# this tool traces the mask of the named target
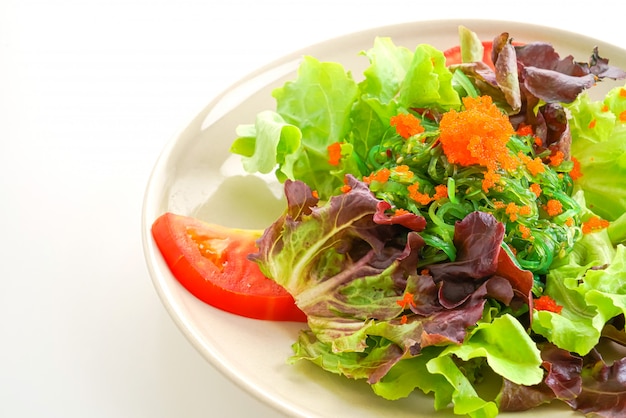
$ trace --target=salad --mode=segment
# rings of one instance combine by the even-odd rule
[[[503,411],[522,411],[557,400],[584,414],[615,417],[626,412],[626,357],[609,358],[605,346],[626,345],[624,322],[626,300],[626,86],[613,88],[602,101],[591,100],[586,91],[604,79],[624,80],[626,75],[592,48],[588,62],[560,56],[551,45],[541,42],[519,44],[506,32],[484,43],[470,29],[459,27],[461,62],[447,62],[444,52],[424,43],[412,50],[394,44],[391,38],[375,38],[372,48],[361,53],[370,63],[359,82],[339,63],[304,57],[296,78],[273,91],[277,109],[260,112],[254,123],[239,125],[231,149],[249,173],[274,173],[284,185],[287,208],[257,241],[259,251],[249,256],[265,275],[286,289],[308,320],[293,348],[291,363],[304,360],[347,378],[367,380],[375,394],[390,400],[406,397],[416,390],[432,395],[435,408],[473,417],[492,417]],[[484,61],[485,47],[491,48],[491,60]],[[484,390],[496,381],[496,391]]]

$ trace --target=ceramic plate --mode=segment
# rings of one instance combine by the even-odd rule
[[[546,41],[553,44],[562,57],[570,53],[579,61],[586,61],[595,45],[599,46],[600,54],[611,59],[611,63],[626,69],[626,51],[599,41],[559,30],[511,22],[469,20],[418,22],[371,29],[315,45],[289,55],[251,74],[225,91],[196,116],[165,148],[155,166],[146,191],[143,212],[143,239],[147,262],[154,285],[168,312],[194,347],[217,369],[245,390],[287,415],[303,417],[357,416],[361,418],[386,416],[403,417],[424,417],[433,415],[432,398],[418,393],[406,399],[392,402],[377,397],[365,382],[352,381],[324,371],[305,361],[290,366],[285,361],[291,353],[291,346],[304,324],[262,321],[239,317],[216,309],[201,302],[188,293],[171,275],[150,235],[150,225],[160,214],[169,211],[233,227],[264,229],[283,211],[282,187],[270,177],[246,175],[241,168],[240,160],[229,153],[237,125],[253,122],[258,111],[276,108],[270,91],[293,78],[303,54],[311,55],[319,59],[341,62],[358,79],[369,62],[358,53],[371,47],[376,36],[390,36],[396,45],[412,48],[423,42],[442,49],[457,45],[457,29],[461,23],[488,41],[505,30],[519,42]],[[549,406],[513,416],[571,416],[572,412],[562,407]],[[595,89],[595,94],[602,94],[615,85],[607,81]],[[441,412],[439,416],[451,416],[451,412]]]

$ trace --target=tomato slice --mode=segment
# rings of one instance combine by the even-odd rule
[[[461,54],[461,49],[459,45],[457,45],[448,49],[444,51],[444,55],[446,58],[446,65],[458,64],[462,63]],[[483,58],[483,62],[490,66],[491,68],[495,68],[491,58],[491,55],[493,47],[493,41],[483,41],[482,44],[484,49]]]
[[[257,251],[256,240],[261,236],[261,231],[235,229],[204,222],[195,218],[175,214],[167,212],[156,219],[151,229],[155,242],[175,278],[193,295],[204,302],[222,310],[250,318],[280,321],[291,321],[306,322],[306,316],[296,305],[292,296],[280,285],[263,275],[256,263],[247,259],[247,255]]]

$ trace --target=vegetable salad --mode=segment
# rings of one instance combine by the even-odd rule
[[[304,57],[296,78],[273,91],[277,109],[260,112],[253,123],[239,126],[231,151],[242,156],[243,167],[250,173],[274,173],[284,185],[287,206],[284,214],[266,229],[252,258],[266,275],[288,290],[308,320],[294,346],[290,362],[308,360],[330,372],[368,381],[376,395],[395,400],[419,391],[432,394],[435,408],[473,417],[492,417],[503,411],[520,411],[558,400],[583,413],[610,417],[626,410],[626,357],[612,362],[602,355],[603,341],[625,345],[626,268],[626,87],[612,89],[602,101],[591,100],[586,91],[604,79],[625,79],[626,74],[592,49],[587,62],[560,56],[549,43],[537,42],[520,45],[506,32],[485,43],[467,28],[459,27],[462,62],[448,63],[444,52],[424,43],[411,50],[380,36],[363,55],[370,63],[359,82],[339,63]],[[481,386],[495,376],[500,385],[494,396],[485,396]],[[491,62],[483,62],[484,45],[492,47]]]

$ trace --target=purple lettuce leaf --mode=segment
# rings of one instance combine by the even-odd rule
[[[453,241],[457,251],[457,259],[453,261],[431,265],[428,268],[435,281],[440,284],[439,298],[441,304],[447,308],[451,309],[462,304],[479,288],[489,279],[490,283],[485,286],[486,291],[492,291],[489,295],[508,305],[515,295],[527,298],[532,287],[533,281],[533,276],[531,272],[518,268],[502,248],[502,242],[504,234],[504,225],[496,220],[493,215],[483,212],[473,212],[456,224]]]
[[[529,386],[520,385],[512,382],[504,378],[499,397],[499,409],[503,412],[517,412],[524,411],[552,402],[555,398],[553,391],[543,382],[537,385]]]
[[[525,411],[556,400],[562,401],[573,409],[589,416],[612,418],[623,417],[626,413],[626,357],[616,360],[610,364],[603,359],[597,352],[581,357],[548,343],[538,344],[541,350],[542,365],[545,370],[545,378],[540,384],[531,386],[523,386],[504,380],[498,398],[500,411]]]
[[[600,56],[597,47],[594,47],[587,62],[577,61],[570,55],[562,58],[550,43],[534,42],[526,44],[515,44],[507,31],[493,38],[492,58],[494,69],[481,62],[475,62],[452,65],[451,70],[459,69],[467,75],[481,93],[490,95],[498,105],[508,113],[515,127],[522,123],[533,126],[539,137],[546,143],[556,143],[561,135],[569,136],[569,130],[559,124],[554,128],[551,123],[553,108],[561,108],[561,103],[571,103],[584,91],[606,78],[617,80],[626,79],[626,71],[609,64],[609,60]],[[542,100],[549,109],[539,109],[539,116],[534,112]]]
[[[535,135],[543,140],[541,145],[536,145],[536,152],[541,153],[544,149],[549,149],[552,153],[558,151],[563,153],[564,158],[569,159],[572,139],[566,112],[562,105],[557,103],[550,103],[540,107],[535,120]]]
[[[461,344],[464,340],[466,336],[468,327],[473,326],[481,319],[486,301],[487,291],[487,286],[484,284],[471,292],[464,298],[463,302],[455,306],[448,308],[443,300],[441,300],[441,292],[438,293],[439,299],[439,303],[445,308],[435,312],[423,320],[422,324],[423,328],[423,332],[420,343],[422,347],[452,343]]]
[[[497,221],[494,216],[485,212],[472,212],[455,225],[453,242],[457,250],[457,257],[455,261],[432,265],[428,268],[437,281],[445,281],[453,279],[463,280],[468,279],[481,279],[494,274],[497,269],[498,257],[505,229],[503,224]]]
[[[373,196],[366,184],[348,176],[351,192],[330,198],[327,203],[319,206],[309,187],[304,182],[287,180],[284,185],[287,202],[286,212],[266,230],[258,242],[259,252],[250,257],[260,265],[267,276],[277,281],[293,295],[301,308],[305,311],[334,294],[343,286],[356,279],[380,275],[393,264],[399,270],[416,270],[417,252],[423,244],[420,236],[409,237],[410,230],[400,225],[388,222],[382,224],[374,222],[374,216],[380,213],[380,201]],[[426,225],[424,220],[420,221],[421,216],[410,214],[402,223]],[[401,295],[404,289],[392,289],[396,296]]]
[[[493,40],[492,56],[492,60],[494,64],[495,82],[494,87],[498,88],[513,111],[521,110],[523,103],[521,94],[520,77],[515,48],[510,41],[507,33],[504,33]]]
[[[501,411],[522,411],[531,409],[543,404],[547,404],[555,400],[569,401],[574,399],[581,393],[582,387],[581,373],[583,365],[583,359],[565,350],[548,343],[538,345],[541,351],[542,365],[545,370],[545,378],[540,384],[531,386],[521,386],[504,379],[499,398],[499,406]]]
[[[519,269],[502,248],[504,226],[490,214],[475,212],[456,224],[454,241],[458,256],[455,261],[433,265],[418,272],[419,254],[425,244],[420,232],[426,225],[419,215],[388,216],[389,205],[376,198],[364,183],[349,175],[346,181],[351,190],[324,202],[318,201],[305,183],[288,180],[285,185],[287,204],[286,212],[269,227],[258,241],[259,251],[251,256],[265,274],[287,289],[308,318],[307,338],[298,343],[304,346],[297,348],[302,358],[313,358],[314,347],[322,347],[337,355],[344,353],[355,361],[354,370],[341,373],[356,373],[372,384],[380,381],[392,367],[404,358],[417,355],[426,347],[463,343],[470,328],[481,320],[487,299],[492,297],[508,305],[515,297],[527,295],[530,288],[526,282],[528,272]],[[363,353],[359,361],[353,353]]]
[[[616,79],[626,79],[626,72],[608,64],[608,60],[599,56],[597,46],[593,49],[588,62],[577,62],[571,54],[562,59],[552,45],[544,42],[535,42],[514,46],[515,54],[501,55],[501,50],[494,48],[492,57],[496,65],[496,73],[501,68],[509,72],[513,67],[512,63],[505,67],[498,66],[498,61],[502,59],[508,61],[515,60],[519,82],[528,97],[533,97],[533,102],[539,99],[549,103],[561,102],[570,103],[583,91],[592,87],[599,81],[605,78]],[[511,44],[513,39],[509,38],[506,43]]]
[[[426,226],[426,219],[421,216],[416,216],[412,213],[408,212],[400,215],[390,215],[385,212],[391,208],[391,205],[385,201],[380,201],[377,206],[377,210],[374,215],[374,222],[381,225],[401,225],[415,231],[422,231]]]
[[[583,359],[573,354],[566,350],[558,348],[552,344],[546,343],[541,346],[541,353],[543,362],[543,366],[547,372],[544,382],[552,391],[556,398],[563,400],[570,400],[575,398],[581,393],[582,387],[582,382],[581,373],[583,365]]]
[[[566,401],[572,408],[585,414],[601,417],[621,417],[626,416],[626,357],[615,361],[610,366],[602,360],[586,365],[582,375],[582,390],[575,398]]]
[[[398,223],[385,217],[380,200],[374,197],[365,183],[348,176],[349,192],[334,197],[322,204],[315,199],[307,185],[299,181],[286,181],[285,186],[287,201],[287,212],[266,230],[258,242],[259,251],[250,258],[257,262],[264,274],[280,284],[291,293],[300,309],[307,314],[309,326],[320,340],[333,343],[336,347],[347,346],[352,350],[365,349],[368,329],[375,321],[388,321],[400,316],[404,308],[398,302],[403,296],[409,277],[417,271],[418,255],[425,242],[414,229],[422,229],[426,222],[418,215],[404,215]]]

